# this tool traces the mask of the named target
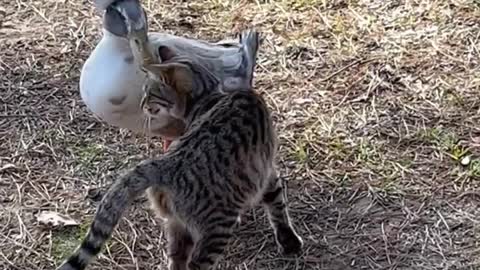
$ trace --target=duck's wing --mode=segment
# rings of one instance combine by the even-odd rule
[[[217,58],[222,57],[226,54],[227,55],[233,55],[238,54],[238,51],[241,46],[238,40],[223,40],[216,42],[209,42],[205,40],[191,38],[164,33],[151,32],[149,34],[149,38],[154,47],[165,46],[169,46],[178,51],[186,54],[199,56],[205,58]]]
[[[236,90],[239,88],[244,88],[250,85],[253,75],[250,64],[244,61],[250,61],[249,51],[245,49],[245,45],[238,40],[227,39],[216,42],[210,42],[203,40],[190,38],[164,33],[152,32],[148,32],[148,42],[146,36],[144,41],[149,43],[149,50],[151,50],[152,56],[160,62],[162,62],[157,50],[162,46],[167,46],[176,53],[186,55],[201,62],[215,74],[219,78],[224,82],[224,90]],[[104,28],[109,32],[118,28],[124,31],[118,31],[121,35],[126,37],[131,35],[132,31],[139,33],[147,33],[148,29],[148,24],[146,16],[139,0],[95,0],[96,5],[106,8],[104,19]],[[108,18],[113,18],[109,30]],[[125,30],[130,33],[125,34]]]
[[[256,65],[258,52],[261,41],[260,37],[260,33],[253,29],[249,29],[242,32],[239,37],[239,41],[242,46],[242,60],[240,69],[245,72],[242,77],[246,78],[248,84],[245,84],[244,87],[247,91],[253,88],[253,82],[254,72]]]
[[[149,42],[158,58],[158,49],[162,46],[166,46],[174,50],[175,53],[187,55],[201,62],[214,73],[217,77],[221,78],[224,83],[225,90],[236,90],[240,88],[244,88],[250,85],[253,75],[252,68],[252,64],[248,63],[252,57],[249,54],[250,50],[245,50],[245,45],[238,40],[224,40],[216,42],[209,42],[204,40],[189,38],[163,33],[150,32],[149,35]]]

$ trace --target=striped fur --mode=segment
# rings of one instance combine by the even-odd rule
[[[123,213],[136,197],[144,193],[146,189],[153,185],[158,186],[168,186],[172,175],[170,175],[172,162],[164,162],[165,157],[156,160],[144,161],[116,181],[104,196],[98,208],[94,219],[85,238],[77,249],[63,264],[59,269],[64,270],[85,269],[87,265],[101,250],[104,244],[110,237],[114,228],[118,223]]]
[[[146,90],[147,96],[143,104],[147,106],[160,100],[165,105],[164,96],[177,94],[176,102],[184,102],[185,133],[172,143],[168,151],[159,159],[143,162],[117,181],[109,190],[100,204],[89,232],[76,252],[61,266],[60,270],[82,270],[98,254],[116,226],[125,210],[133,200],[147,189],[152,204],[166,221],[166,227],[170,270],[208,270],[214,267],[234,232],[234,227],[243,212],[258,203],[264,204],[279,247],[286,253],[299,252],[302,246],[302,241],[293,228],[289,217],[282,186],[274,167],[274,161],[277,149],[277,140],[270,113],[262,97],[251,90],[224,93],[219,89],[220,81],[199,64],[176,56],[152,69],[162,74],[151,74]],[[251,55],[256,58],[258,34],[249,31],[246,36],[253,43]],[[159,89],[175,93],[158,93]],[[209,89],[217,89],[217,91],[204,91]]]

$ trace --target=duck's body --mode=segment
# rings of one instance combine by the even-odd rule
[[[88,108],[97,116],[109,124],[137,132],[143,130],[144,116],[139,106],[142,95],[142,86],[145,75],[138,68],[133,62],[133,57],[128,42],[104,30],[104,35],[85,63],[82,69],[80,79],[80,91],[81,97]]]
[[[168,125],[180,125],[171,119],[151,119],[150,128],[146,129],[146,117],[140,107],[143,92],[142,88],[145,76],[134,59],[128,40],[123,36],[115,34],[115,30],[105,20],[102,38],[86,61],[82,69],[80,79],[80,91],[82,99],[90,111],[108,124],[140,133],[147,133],[169,137]],[[239,89],[238,84],[247,84],[248,80],[246,71],[246,67],[242,61],[244,57],[240,43],[235,41],[213,43],[161,33],[149,33],[149,40],[155,52],[160,46],[168,46],[178,52],[200,60],[216,75],[223,80],[225,90],[232,89]],[[109,16],[108,11],[105,16]]]

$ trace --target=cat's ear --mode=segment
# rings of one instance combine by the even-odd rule
[[[163,46],[163,45],[158,47],[158,54],[162,62],[168,61],[176,56],[176,54],[173,49],[169,48],[171,47]]]
[[[152,74],[159,75],[162,77],[178,91],[186,93],[190,93],[193,88],[193,74],[190,68],[184,64],[171,62],[173,63],[168,63],[156,64],[148,65],[145,69]]]

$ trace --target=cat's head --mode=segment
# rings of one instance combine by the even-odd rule
[[[221,91],[221,81],[206,68],[201,64],[189,57],[176,54],[173,50],[165,46],[161,46],[158,50],[162,63],[158,64],[152,64],[142,67],[147,74],[147,78],[144,84],[144,95],[141,105],[143,110],[149,117],[156,118],[160,118],[171,117],[184,120],[186,116],[187,106],[193,103],[204,94],[208,93]]]

